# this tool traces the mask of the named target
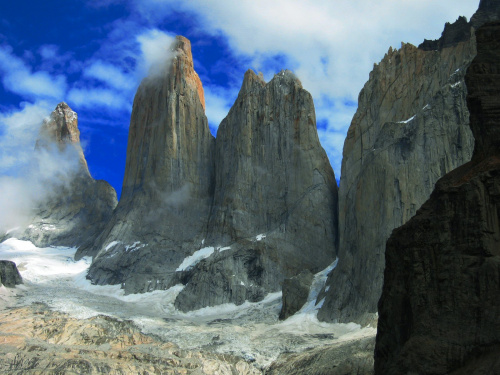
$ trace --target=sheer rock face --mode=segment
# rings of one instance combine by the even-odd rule
[[[373,70],[359,97],[359,105],[350,127],[344,144],[341,181],[339,192],[339,227],[340,234],[339,263],[327,281],[329,292],[319,294],[319,300],[326,296],[325,302],[318,316],[321,320],[346,322],[353,321],[363,323],[371,318],[366,314],[375,313],[382,288],[385,244],[392,230],[409,220],[433,190],[435,182],[443,175],[471,159],[474,141],[468,124],[469,118],[466,103],[465,70],[476,53],[474,29],[470,29],[470,39],[437,51],[426,51],[404,43],[399,50],[390,49],[384,58]]]
[[[215,164],[216,168],[214,201],[208,226],[207,244],[215,247],[222,245],[232,248],[212,256],[186,275],[187,285],[177,298],[176,305],[181,311],[230,302],[239,304],[247,300],[259,300],[269,292],[279,291],[284,278],[297,275],[304,269],[317,272],[333,262],[337,242],[337,188],[333,171],[318,138],[312,97],[290,71],[281,71],[267,84],[252,71],[247,71],[238,98],[219,128],[216,140]]]
[[[430,198],[407,224],[395,230],[387,243],[383,293],[379,303],[379,317],[375,359],[376,374],[500,374],[500,319],[500,174],[500,22],[485,25],[477,30],[477,55],[468,69],[465,79],[468,91],[467,102],[470,113],[471,128],[476,141],[472,160],[439,180]]]
[[[176,306],[183,311],[230,302],[259,301],[268,293],[279,291],[284,278],[298,275],[304,268],[316,273],[333,261],[337,242],[337,188],[333,171],[319,142],[312,99],[291,72],[283,71],[267,84],[251,71],[247,72],[237,100],[226,119],[220,125],[216,142],[210,134],[203,109],[201,84],[193,68],[188,39],[178,37],[175,47],[176,56],[162,78],[145,79],[136,95],[130,129],[126,169],[122,198],[109,225],[96,242],[97,253],[89,272],[92,281],[99,284],[121,284],[128,294],[167,288],[178,283],[187,285],[176,299]],[[185,259],[207,253],[207,257],[183,266]],[[90,249],[84,249],[79,255],[88,254]]]
[[[61,170],[54,174],[50,174],[50,178],[47,182],[48,195],[44,201],[36,207],[31,223],[20,238],[30,240],[36,245],[41,247],[50,245],[79,246],[93,240],[102,230],[117,204],[116,192],[106,181],[93,179],[90,174],[80,142],[80,135],[77,115],[66,103],[61,102],[43,123],[36,144],[35,149],[39,157],[40,169],[55,167],[42,165],[46,162],[52,164],[61,162]]]
[[[15,263],[11,261],[4,260],[0,260],[0,288],[2,285],[6,287],[11,288],[15,287],[17,285],[24,283]]]
[[[164,66],[164,71],[143,80],[135,96],[130,126],[125,174],[121,199],[113,217],[92,248],[83,249],[77,256],[88,254],[96,255],[88,276],[97,284],[122,284],[126,292],[135,293],[166,288],[169,284],[177,266],[199,246],[206,234],[206,228],[213,191],[213,157],[214,139],[209,130],[207,119],[204,113],[204,101],[201,81],[193,68],[190,41],[178,36],[170,48],[174,57]]]

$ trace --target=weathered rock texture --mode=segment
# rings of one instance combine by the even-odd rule
[[[347,342],[343,342],[311,349],[300,353],[287,354],[283,354],[274,362],[269,367],[266,371],[266,375],[300,375],[304,374],[313,375],[371,375],[374,373],[373,368],[373,352],[375,344],[375,337],[369,337]]]
[[[443,175],[470,160],[474,142],[469,126],[469,115],[466,103],[465,71],[476,53],[475,29],[461,17],[454,25],[447,25],[441,39],[435,42],[435,48],[419,48],[404,43],[399,50],[390,49],[382,61],[373,70],[359,97],[359,106],[348,132],[343,151],[342,175],[339,192],[339,222],[340,240],[338,265],[327,282],[330,287],[325,303],[318,316],[321,320],[346,322],[353,321],[364,323],[371,313],[375,313],[382,288],[385,244],[393,229],[408,221],[431,193],[437,180]],[[480,8],[476,14],[486,15],[488,9]],[[480,4],[485,8],[487,1]],[[324,292],[318,298],[326,297]]]
[[[206,228],[214,185],[213,170],[214,137],[210,133],[204,110],[204,99],[200,80],[193,68],[190,42],[182,37],[178,37],[170,48],[174,58],[167,62],[162,73],[143,80],[135,96],[129,132],[125,174],[121,199],[111,221],[92,247],[79,249],[77,257],[89,254],[95,256],[88,276],[97,284],[122,284],[127,293],[144,292],[168,286],[178,265],[197,248],[206,236]]]
[[[227,375],[240,374],[247,375],[260,374],[260,371],[242,359],[234,356],[183,350],[168,342],[162,342],[158,338],[142,334],[138,328],[128,321],[122,321],[105,316],[98,316],[82,320],[77,320],[60,313],[53,312],[43,305],[35,304],[29,307],[6,310],[0,313],[0,358],[0,372],[7,374],[170,374],[198,374]]]
[[[4,286],[9,288],[13,288],[17,285],[24,283],[15,263],[11,261],[4,260],[0,260],[0,286]]]
[[[116,192],[106,181],[93,179],[90,174],[80,142],[80,135],[77,115],[66,103],[62,102],[57,106],[48,119],[43,122],[35,148],[41,164],[45,162],[52,164],[60,163],[66,170],[60,170],[56,173],[50,173],[50,180],[46,180],[47,195],[44,199],[36,208],[31,223],[20,237],[24,239],[31,240],[35,245],[43,247],[49,245],[79,246],[93,240],[102,230],[117,204]],[[40,165],[41,169],[48,167],[44,165]],[[53,164],[47,168],[54,168]]]
[[[293,315],[300,310],[307,301],[314,276],[309,270],[305,270],[298,275],[291,278],[288,278],[283,281],[282,293],[282,306],[279,317],[280,320],[284,320]]]
[[[215,157],[215,192],[208,228],[207,244],[213,246],[222,245],[232,247],[200,263],[186,276],[187,286],[177,297],[176,306],[183,311],[230,302],[240,304],[246,300],[257,301],[269,292],[279,291],[284,278],[295,276],[305,269],[315,273],[333,262],[337,242],[337,188],[333,171],[318,138],[312,97],[290,71],[281,71],[267,84],[250,69],[246,73],[237,99],[226,118],[222,122],[217,133]]]
[[[407,224],[395,230],[387,243],[383,293],[379,303],[379,318],[375,357],[376,374],[500,374],[500,269],[500,22],[485,25],[477,30],[477,55],[468,69],[465,79],[468,91],[467,103],[470,113],[470,122],[475,141],[474,155],[471,161],[440,179],[430,198]]]
[[[124,186],[121,200],[109,225],[92,248],[82,249],[78,255],[95,254],[89,275],[93,282],[100,284],[121,284],[128,294],[163,289],[178,283],[187,285],[176,299],[176,307],[184,311],[231,302],[259,301],[268,293],[279,291],[284,278],[298,275],[304,268],[316,273],[333,261],[337,242],[337,188],[333,172],[317,135],[314,108],[311,96],[291,72],[282,71],[267,84],[251,71],[247,72],[238,97],[229,114],[219,127],[217,141],[210,134],[203,106],[203,92],[200,81],[194,70],[189,41],[178,36],[173,48],[175,56],[162,75],[145,79],[136,95],[131,121]],[[199,250],[208,256],[181,268],[184,260]]]

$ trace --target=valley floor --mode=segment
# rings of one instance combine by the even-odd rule
[[[38,248],[29,242],[11,239],[0,244],[0,258],[16,262],[25,284],[12,289],[0,288],[0,355],[6,359],[0,366],[0,372],[13,373],[108,373],[223,374],[290,374],[294,373],[329,374],[339,373],[366,374],[372,373],[374,344],[376,328],[363,328],[355,324],[330,324],[318,322],[313,304],[281,323],[278,316],[281,305],[281,293],[271,294],[259,303],[246,303],[238,307],[231,304],[184,313],[174,310],[173,303],[182,286],[177,286],[165,291],[125,296],[119,286],[94,286],[85,278],[91,259],[73,260],[75,249],[62,247]]]

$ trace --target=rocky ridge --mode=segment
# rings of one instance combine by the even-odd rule
[[[314,107],[311,96],[291,72],[285,71],[278,74],[267,84],[251,70],[246,73],[239,95],[229,114],[220,125],[216,140],[211,136],[203,109],[201,82],[194,71],[189,41],[179,36],[171,49],[177,51],[173,60],[167,67],[160,81],[145,79],[136,95],[131,121],[125,178],[122,197],[113,217],[103,233],[91,247],[79,250],[78,256],[95,255],[88,277],[97,284],[121,284],[128,294],[168,288],[179,283],[186,285],[177,298],[175,307],[184,311],[231,302],[260,301],[267,293],[279,291],[284,278],[295,276],[305,268],[315,273],[333,261],[337,242],[337,188],[334,175],[325,152],[320,145],[316,129]]]
[[[464,80],[466,69],[476,54],[475,27],[484,19],[498,16],[498,6],[482,0],[479,8],[469,24],[461,17],[454,25],[447,25],[441,39],[435,43],[436,48],[419,48],[404,43],[399,50],[390,49],[384,58],[373,70],[359,97],[359,106],[349,129],[343,151],[342,174],[339,192],[339,230],[340,234],[339,263],[327,282],[328,292],[319,294],[318,300],[327,298],[318,316],[322,320],[331,321],[367,323],[377,310],[377,303],[382,290],[385,243],[393,229],[408,221],[431,193],[437,180],[446,173],[471,159],[474,141],[469,125],[469,115],[466,103],[467,91]]]
[[[430,198],[409,222],[394,231],[387,243],[383,292],[379,304],[379,321],[375,353],[375,369],[377,374],[399,374],[408,373],[431,374],[487,374],[500,373],[500,324],[498,318],[500,311],[500,251],[500,122],[500,22],[483,25],[477,31],[477,55],[469,67],[465,79],[468,91],[467,102],[470,113],[470,125],[476,142],[472,160],[439,180]]]
[[[19,236],[23,239],[29,240],[39,247],[51,245],[78,246],[88,243],[100,233],[117,204],[116,192],[106,181],[93,179],[89,171],[80,142],[80,133],[78,127],[78,116],[65,102],[58,104],[48,119],[44,120],[34,149],[41,157],[41,163],[45,162],[44,154],[48,155],[49,162],[52,163],[56,160],[65,160],[63,164],[69,170],[60,170],[55,176],[55,181],[46,181],[52,189],[47,198],[35,208],[31,223]],[[68,159],[71,164],[68,167]],[[39,165],[43,169],[45,165]]]

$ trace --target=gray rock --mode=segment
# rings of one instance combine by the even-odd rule
[[[476,141],[472,160],[439,180],[430,198],[409,222],[394,231],[387,243],[383,291],[379,304],[379,319],[375,355],[375,374],[500,374],[500,319],[500,176],[500,83],[498,76],[500,69],[500,22],[485,25],[477,30],[478,53],[467,71],[465,79],[468,91],[467,103],[470,111],[471,128]]]
[[[305,270],[295,277],[285,279],[283,283],[282,292],[282,308],[280,312],[279,319],[284,320],[293,315],[303,307],[307,300],[314,276],[309,270]]]
[[[171,48],[175,55],[172,61],[167,62],[162,73],[143,80],[135,96],[129,133],[125,174],[121,199],[113,216],[102,233],[93,245],[79,249],[77,256],[93,255],[94,259],[88,275],[95,284],[122,284],[127,294],[166,288],[174,276],[175,270],[185,257],[197,250],[205,236],[214,187],[213,170],[213,157],[214,139],[209,130],[207,119],[204,113],[204,100],[201,82],[193,68],[190,41],[178,36]]]
[[[295,276],[305,269],[315,273],[332,263],[338,242],[337,221],[337,187],[334,174],[326,155],[319,142],[316,126],[314,107],[311,96],[291,72],[283,70],[267,84],[252,71],[247,71],[238,98],[219,128],[216,140],[215,163],[215,190],[206,243],[210,246],[228,246],[232,248],[205,260],[184,279],[188,286],[177,297],[176,306],[183,311],[230,302],[241,303],[245,300],[260,300],[266,293],[279,291],[284,278]],[[255,259],[250,264],[247,259]]]
[[[373,375],[373,352],[375,344],[374,336],[362,339],[328,345],[321,347],[315,348],[299,353],[282,354],[275,362],[273,362],[265,372],[266,375],[300,375],[304,374],[313,375]]]
[[[12,288],[20,284],[24,283],[15,263],[11,261],[4,260],[0,260],[0,286],[4,286],[8,288]]]
[[[48,181],[51,191],[44,201],[39,204],[35,209],[29,225],[19,237],[31,241],[36,245],[42,247],[50,245],[79,246],[93,240],[100,233],[110,217],[117,204],[116,192],[106,181],[93,179],[89,171],[80,142],[80,133],[78,129],[78,116],[65,102],[59,104],[48,119],[43,122],[35,148],[36,152],[42,153],[47,152],[55,158],[66,158],[73,161],[66,166],[71,170],[61,170],[52,177],[56,181]]]
[[[320,320],[366,323],[377,310],[377,303],[381,293],[383,277],[385,243],[393,229],[408,221],[431,193],[437,180],[449,171],[470,160],[474,141],[468,124],[469,118],[466,102],[465,70],[476,53],[474,32],[468,40],[438,51],[426,51],[404,43],[399,50],[390,49],[381,62],[375,66],[359,97],[359,106],[350,126],[344,146],[341,179],[339,193],[339,223],[340,241],[338,265],[327,282],[330,291],[319,295],[318,299],[327,298],[318,315]]]

